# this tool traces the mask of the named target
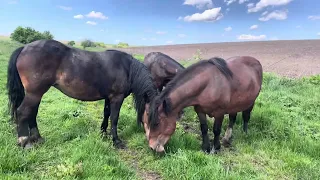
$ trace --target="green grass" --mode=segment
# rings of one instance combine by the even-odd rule
[[[263,88],[252,114],[247,135],[242,132],[242,119],[239,113],[234,129],[234,138],[232,148],[224,148],[218,155],[207,155],[201,151],[201,136],[197,117],[190,106],[186,109],[185,116],[180,122],[174,135],[166,147],[167,154],[162,158],[154,154],[149,150],[142,128],[137,128],[131,95],[126,99],[121,109],[119,123],[119,137],[126,142],[128,149],[124,150],[118,150],[113,147],[110,139],[101,139],[99,135],[99,129],[103,116],[103,101],[91,102],[82,102],[67,97],[53,87],[44,95],[37,116],[40,132],[46,138],[46,142],[29,151],[23,151],[16,146],[16,133],[13,125],[8,123],[7,96],[5,87],[6,83],[7,62],[11,52],[21,44],[0,40],[0,164],[0,179],[141,179],[155,174],[163,179],[318,179],[320,175],[320,83],[320,76],[293,80],[279,77],[268,73],[264,73]],[[191,130],[185,131],[182,124],[188,123]],[[223,134],[229,119],[225,118],[222,134]],[[210,137],[212,140],[212,120],[210,120]],[[143,56],[135,55],[139,60],[143,61]],[[187,66],[193,62],[186,61],[182,63]]]

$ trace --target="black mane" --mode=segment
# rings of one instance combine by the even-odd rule
[[[138,124],[143,121],[142,120],[142,116],[144,112],[145,108],[145,104],[148,103],[154,99],[157,95],[157,90],[152,80],[151,74],[148,70],[146,66],[141,63],[141,62],[134,58],[130,55],[132,60],[132,62],[130,68],[129,78],[131,86],[131,90],[133,95],[135,107],[137,112],[138,117],[137,122],[138,120]]]
[[[228,67],[226,62],[224,59],[217,57],[213,57],[215,58],[211,58],[208,60],[203,60],[196,63],[190,66],[176,75],[166,86],[166,88],[161,92],[159,96],[152,101],[150,105],[149,120],[150,127],[152,128],[156,127],[159,122],[158,115],[158,107],[164,102],[165,104],[164,111],[166,114],[170,113],[171,109],[171,102],[168,96],[169,93],[183,83],[187,81],[192,77],[194,73],[191,73],[198,67],[203,66],[208,64],[209,63],[216,66],[219,70],[225,76],[229,79],[233,77],[233,73],[232,72]]]

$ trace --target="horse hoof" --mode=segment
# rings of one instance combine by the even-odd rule
[[[41,137],[39,137],[36,142],[37,143],[39,144],[43,144],[45,141],[45,139]]]
[[[220,151],[220,149],[215,149],[213,148],[210,152],[210,154],[218,154]]]
[[[222,138],[222,143],[224,147],[230,147],[231,146],[231,142],[228,140],[224,138]]]
[[[25,150],[31,149],[33,146],[31,143],[27,143],[24,147]]]
[[[122,141],[118,140],[116,141],[114,141],[114,146],[118,149],[125,149],[126,147],[124,143]]]

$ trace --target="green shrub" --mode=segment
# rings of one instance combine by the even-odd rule
[[[84,49],[88,47],[96,47],[95,43],[92,41],[87,39],[87,40],[82,41],[81,44],[81,45]]]
[[[54,38],[54,36],[49,32],[51,31],[45,31],[42,33],[30,27],[22,28],[24,27],[18,26],[11,35],[10,38],[15,41],[25,44],[30,43],[37,40],[46,39],[50,39],[50,40]]]
[[[67,44],[71,46],[74,46],[75,45],[75,41],[69,41]]]

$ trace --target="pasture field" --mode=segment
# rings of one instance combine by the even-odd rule
[[[180,120],[175,133],[166,147],[166,155],[161,157],[150,151],[142,127],[138,128],[136,124],[136,115],[133,105],[131,95],[126,99],[121,109],[119,120],[119,137],[126,142],[127,148],[123,150],[118,150],[113,147],[111,139],[100,139],[100,126],[103,116],[103,101],[91,102],[83,102],[67,97],[55,88],[51,88],[44,96],[40,105],[37,118],[40,132],[45,139],[45,143],[28,150],[22,150],[16,146],[16,137],[15,126],[8,122],[8,117],[6,86],[7,65],[9,57],[14,49],[22,45],[6,40],[0,40],[0,179],[247,179],[319,179],[320,175],[320,76],[296,79],[289,79],[266,73],[264,75],[262,91],[258,98],[249,123],[248,134],[244,134],[242,130],[242,120],[240,112],[233,130],[234,139],[231,148],[223,148],[218,155],[209,155],[201,152],[201,142],[200,129],[197,117],[192,107],[186,108],[184,117]],[[214,138],[212,132],[213,120],[209,118],[210,139]],[[224,133],[228,120],[226,115],[221,134],[221,137]],[[144,59],[142,55],[135,55],[140,60]],[[190,62],[186,63],[181,60],[181,64],[190,65]]]

